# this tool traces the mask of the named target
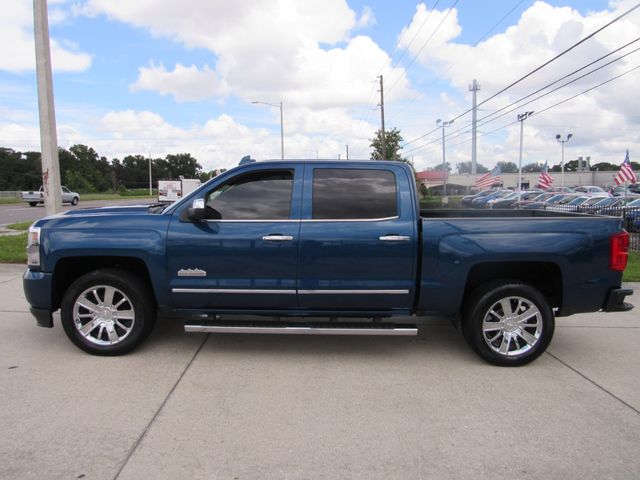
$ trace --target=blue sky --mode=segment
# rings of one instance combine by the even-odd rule
[[[452,119],[471,107],[467,85],[474,77],[481,83],[480,102],[634,5],[633,1],[580,0],[535,2],[530,0],[407,2],[323,0],[249,0],[240,5],[208,0],[127,0],[57,0],[49,2],[59,143],[64,147],[83,142],[109,158],[139,153],[159,156],[188,150],[208,169],[233,166],[246,153],[260,159],[279,157],[279,109],[250,103],[254,100],[284,105],[285,150],[287,158],[344,158],[347,143],[352,157],[369,158],[368,140],[379,126],[377,74],[385,78],[387,128],[399,127],[407,143],[405,151],[420,170],[440,163],[440,132],[434,131],[436,118]],[[621,161],[624,149],[638,147],[639,101],[626,95],[640,80],[640,69],[526,121],[525,162],[557,162],[556,133],[574,133],[568,156],[589,155],[596,161]],[[0,5],[0,145],[22,150],[39,148],[30,0],[11,0]],[[482,106],[480,118],[640,36],[640,15],[637,10],[556,63]],[[520,127],[512,124],[516,113],[479,127],[478,161],[490,167],[498,161],[516,161]],[[639,65],[640,53],[633,53],[613,65],[522,108],[540,111]],[[471,119],[468,114],[457,120],[447,133],[447,157],[453,164],[470,159],[470,135],[463,131]],[[508,16],[478,45],[478,41],[509,11]],[[619,52],[628,54],[638,44]]]

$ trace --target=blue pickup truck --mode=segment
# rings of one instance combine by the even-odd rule
[[[450,316],[471,347],[488,362],[508,366],[527,364],[545,351],[553,336],[555,318],[581,312],[630,310],[624,298],[633,292],[620,286],[628,255],[628,235],[621,227],[621,219],[539,211],[420,211],[413,170],[402,162],[368,161],[286,161],[247,163],[218,176],[173,205],[111,207],[76,210],[40,219],[29,229],[28,268],[24,275],[24,291],[39,326],[53,327],[52,313],[60,308],[62,326],[73,344],[94,355],[126,354],[149,335],[158,313],[182,316],[187,332],[220,332],[415,335],[418,329],[411,317],[431,315]]]

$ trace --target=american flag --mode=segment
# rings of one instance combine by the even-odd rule
[[[626,182],[633,183],[637,182],[637,177],[631,166],[629,158],[629,152],[627,149],[625,158],[615,179],[616,184],[620,185]]]
[[[501,170],[500,166],[496,166],[494,169],[478,178],[475,182],[475,186],[482,189],[483,188],[491,187],[493,185],[501,182]]]
[[[539,184],[542,188],[546,189],[551,187],[553,184],[553,179],[549,173],[548,172],[548,164],[546,161],[543,167],[539,176]]]

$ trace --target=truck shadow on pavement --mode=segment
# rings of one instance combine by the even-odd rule
[[[477,363],[478,359],[468,348],[461,335],[446,319],[417,319],[419,333],[416,337],[372,336],[305,335],[270,334],[204,333],[185,333],[180,319],[165,317],[159,317],[152,335],[137,351],[141,352],[148,348],[158,348],[171,347],[187,338],[199,338],[198,343],[205,341],[202,351],[208,353],[273,357],[274,355],[299,358],[319,356],[324,357],[354,357],[409,356],[415,354],[434,356],[465,358]]]

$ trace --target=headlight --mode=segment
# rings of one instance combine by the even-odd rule
[[[27,260],[28,266],[32,267],[40,267],[40,235],[41,231],[40,227],[35,227],[32,225],[29,229],[27,240]]]

